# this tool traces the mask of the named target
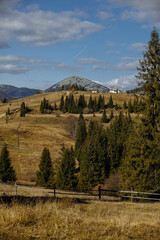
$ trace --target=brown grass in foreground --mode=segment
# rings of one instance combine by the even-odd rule
[[[160,203],[120,203],[102,202],[76,203],[70,200],[62,200],[60,201],[49,202],[44,203],[40,202],[35,205],[25,205],[16,203],[16,202],[9,206],[5,204],[0,205],[0,239],[7,240],[18,239],[16,240],[27,239],[48,239],[67,240],[71,239],[82,240],[93,240],[104,239],[109,240],[113,239],[115,240],[119,239],[124,240],[133,239],[142,240],[156,240],[160,239],[160,230],[159,226],[160,220]]]

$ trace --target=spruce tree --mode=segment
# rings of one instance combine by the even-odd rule
[[[106,113],[106,110],[104,109],[101,120],[102,123],[107,123],[108,121]]]
[[[59,107],[59,110],[62,111],[63,111],[64,105],[64,96],[62,94],[61,99]]]
[[[128,116],[125,117],[121,111],[120,114],[114,118],[114,120],[111,124],[107,132],[108,136],[108,146],[107,151],[108,149],[108,155],[110,159],[111,168],[111,172],[115,174],[118,170],[121,164],[123,155],[125,150],[125,147],[127,143],[127,140],[130,135],[133,125],[132,119]]]
[[[96,186],[97,184],[101,184],[105,178],[106,177],[108,176],[110,169],[110,165],[108,156],[107,151],[107,141],[106,134],[103,128],[96,123],[98,122],[95,122],[91,121],[89,125],[88,133],[85,145],[84,146],[81,151],[80,169],[79,180],[79,185],[78,183],[79,188],[85,190],[89,190]]]
[[[39,170],[37,172],[37,179],[36,184],[41,186],[48,187],[52,187],[54,183],[54,174],[52,164],[50,153],[49,149],[48,149],[45,147],[42,152],[41,158],[39,166]]]
[[[3,182],[12,182],[16,181],[16,175],[15,171],[12,166],[11,163],[10,157],[9,156],[9,152],[7,148],[7,146],[4,146],[1,151],[0,160],[0,180]]]
[[[111,110],[110,115],[110,120],[114,117],[113,110]]]
[[[150,119],[150,123],[152,124],[153,128],[157,126],[157,122],[159,125],[160,119],[160,110],[159,112],[160,106],[160,42],[159,35],[155,27],[151,33],[151,39],[149,42],[143,55],[143,60],[139,61],[139,65],[141,65],[136,69],[139,71],[137,76],[136,76],[140,81],[139,83],[147,96],[146,107],[146,111],[145,115],[149,117]]]
[[[155,27],[151,34],[151,39],[146,47],[146,51],[143,56],[143,60],[139,62],[140,66],[141,67],[137,68],[139,72],[137,76],[138,79],[141,80],[140,84],[145,92],[145,109],[144,114],[138,127],[133,133],[130,137],[130,141],[128,143],[122,166],[122,184],[123,188],[128,189],[132,186],[134,190],[145,190],[149,191],[154,190],[160,190],[160,149],[159,145],[160,139],[160,134],[158,126],[159,124],[160,93],[160,50],[159,35]]]
[[[76,142],[75,147],[76,153],[78,150],[79,152],[82,145],[85,141],[87,134],[85,120],[84,120],[82,112],[81,112],[79,117],[77,130],[76,135]]]
[[[55,102],[54,106],[54,110],[57,111],[57,104]]]
[[[160,138],[159,134],[155,134],[154,140],[147,139],[144,135],[144,131],[140,125],[138,129],[133,129],[127,143],[126,148],[125,154],[122,162],[120,170],[121,176],[121,188],[125,190],[131,190],[131,188],[136,191],[159,191],[160,187],[160,148],[159,144]]]
[[[93,103],[92,96],[90,96],[88,104],[88,108],[91,109],[93,109],[94,101]]]
[[[25,117],[26,109],[25,108],[25,104],[26,103],[22,102],[20,112],[20,117]]]
[[[131,98],[128,103],[128,113],[133,113],[133,108]]]
[[[123,108],[126,109],[127,109],[127,106],[126,99],[123,104]]]
[[[64,189],[76,188],[77,183],[76,170],[75,159],[75,155],[72,147],[69,149],[64,147],[63,149],[62,147],[61,160],[57,175],[56,182],[57,187]]]
[[[114,106],[113,102],[112,95],[110,95],[109,102],[108,101],[108,106],[109,108],[113,108]]]

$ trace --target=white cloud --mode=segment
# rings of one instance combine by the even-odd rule
[[[118,51],[109,50],[104,53],[108,55],[111,54],[117,55],[121,53]]]
[[[93,65],[92,69],[95,70],[106,70],[106,67],[98,65]]]
[[[105,20],[113,17],[113,14],[109,12],[103,11],[99,11],[98,13],[98,17],[103,20]]]
[[[48,61],[41,59],[23,58],[25,57],[11,55],[7,55],[5,56],[0,56],[0,62],[3,62],[8,63],[6,62],[12,63],[14,63],[23,64],[21,63],[25,64],[23,63],[28,64],[41,63],[45,63],[48,62]]]
[[[124,61],[129,61],[136,60],[138,59],[134,57],[130,57],[126,56],[127,57],[122,57],[121,60]]]
[[[125,6],[131,8],[128,10],[126,10],[122,12],[122,19],[131,19],[138,22],[149,22],[153,24],[160,23],[160,1],[158,0],[140,0],[142,1],[136,0],[108,0],[115,6]]]
[[[77,58],[78,63],[83,64],[93,64],[101,62],[97,59],[95,58],[79,58],[78,60]]]
[[[29,71],[29,68],[22,66],[18,66],[11,64],[3,64],[1,65],[0,66],[0,73],[16,74],[21,74],[26,72]]]
[[[70,65],[63,63],[57,63],[56,65],[55,63],[55,68],[58,69],[69,69],[70,67]]]
[[[118,70],[127,71],[135,71],[136,70],[138,65],[139,65],[139,61],[137,60],[133,62],[125,62],[118,64],[114,66],[114,69]]]
[[[3,10],[3,14],[0,14],[0,33],[1,31],[0,40],[0,47],[8,46],[11,40],[15,39],[20,42],[25,43],[29,43],[35,46],[46,46],[53,45],[57,44],[61,42],[79,39],[84,37],[92,33],[99,31],[104,28],[100,25],[86,20],[81,20],[82,13],[75,11],[54,12],[48,11],[42,11],[37,8],[32,9],[27,12],[23,12],[14,8],[17,6],[16,4],[21,1],[11,0],[1,0],[3,6],[5,6]]]
[[[109,47],[111,47],[115,45],[115,43],[108,41],[107,40],[106,45]]]
[[[130,49],[133,50],[131,49],[135,50],[135,49],[139,51],[144,51],[145,49],[145,44],[140,42],[136,42],[138,43],[135,43],[130,46],[129,45],[129,49]]]
[[[116,87],[120,89],[127,90],[133,89],[137,87],[137,80],[134,75],[129,75],[131,76],[120,76],[119,78],[113,79],[109,81],[105,82],[105,84],[104,85],[108,87]]]

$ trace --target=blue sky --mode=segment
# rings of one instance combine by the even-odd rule
[[[45,89],[71,75],[77,75],[100,83],[109,87],[116,86],[122,89],[133,89],[137,84],[135,77],[139,60],[143,58],[144,47],[150,39],[150,33],[155,25],[159,31],[160,25],[160,0],[66,0],[0,0],[0,84],[7,84],[22,87]]]

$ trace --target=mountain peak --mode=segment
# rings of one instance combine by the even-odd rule
[[[76,84],[82,86],[89,91],[95,91],[104,92],[108,92],[109,90],[108,88],[102,85],[95,82],[79,76],[73,75],[74,76],[70,76],[59,82],[50,87],[51,88],[46,89],[46,91],[51,91],[49,90],[55,91],[59,90],[57,89],[63,86],[67,86],[69,84],[71,85]]]

